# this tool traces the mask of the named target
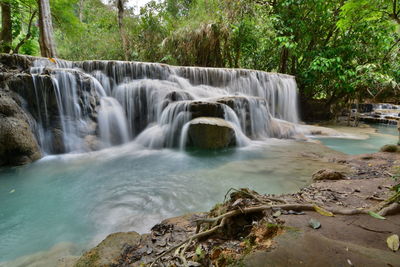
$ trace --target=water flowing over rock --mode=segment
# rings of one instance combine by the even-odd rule
[[[43,152],[48,154],[87,151],[126,143],[134,140],[142,145],[152,148],[175,147],[190,145],[197,146],[203,141],[193,140],[195,132],[208,131],[211,124],[192,123],[195,118],[207,117],[226,125],[217,129],[229,129],[227,135],[235,139],[222,147],[234,144],[241,146],[246,145],[251,139],[274,138],[292,138],[296,134],[295,127],[287,128],[284,123],[289,122],[294,125],[298,122],[297,99],[297,89],[294,77],[288,75],[251,70],[186,67],[181,67],[155,63],[109,61],[87,61],[77,62],[16,55],[0,55],[0,64],[13,72],[6,77],[2,77],[7,88],[19,94],[25,101],[23,108],[30,113],[34,121],[32,129]],[[207,125],[204,129],[197,129],[198,125]]]

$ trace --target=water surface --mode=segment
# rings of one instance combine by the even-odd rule
[[[326,154],[329,150],[318,144],[275,139],[262,142],[255,142],[250,146],[238,149],[230,149],[219,152],[165,150],[152,150],[141,147],[134,143],[87,154],[73,154],[47,157],[33,164],[23,167],[3,169],[0,173],[0,261],[12,261],[19,257],[46,250],[60,243],[70,242],[81,250],[94,245],[110,233],[120,231],[137,231],[141,233],[148,231],[153,225],[166,218],[196,211],[206,211],[218,202],[222,201],[227,190],[232,187],[237,188],[246,187],[255,188],[261,193],[274,193],[293,192],[306,185],[312,172],[331,163],[321,161],[318,156],[304,157],[303,153],[307,151],[316,155]]]
[[[182,151],[169,149],[158,150],[145,148],[134,142],[96,152],[81,154],[68,154],[60,156],[49,156],[33,164],[21,167],[0,169],[0,262],[12,261],[5,266],[24,266],[16,264],[24,255],[26,262],[48,257],[51,264],[56,260],[49,255],[26,256],[50,250],[58,255],[72,254],[69,250],[73,247],[74,253],[79,255],[83,250],[95,245],[110,233],[121,231],[147,232],[155,224],[166,218],[181,215],[189,212],[209,210],[216,203],[222,201],[228,189],[245,187],[254,188],[260,193],[282,193],[293,192],[308,184],[312,173],[318,169],[335,166],[325,158],[340,152],[354,154],[376,152],[384,144],[397,142],[396,127],[373,126],[379,131],[364,140],[358,140],[338,138],[320,138],[327,147],[310,142],[302,142],[291,140],[269,139],[257,142],[252,142],[250,146],[216,152],[207,152],[199,150]]]
[[[337,151],[352,155],[359,154],[370,153],[374,153],[379,151],[381,147],[387,144],[396,144],[398,141],[398,132],[396,127],[394,126],[379,124],[373,124],[372,127],[376,129],[376,133],[369,133],[367,139],[360,139],[360,140],[348,138],[318,138],[323,144]],[[357,130],[357,128],[354,129]]]

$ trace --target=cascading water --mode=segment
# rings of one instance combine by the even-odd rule
[[[151,226],[166,218],[191,212],[209,210],[214,203],[222,200],[228,188],[252,187],[263,193],[275,193],[292,192],[305,185],[314,170],[315,159],[304,158],[306,163],[298,159],[298,151],[312,148],[314,144],[271,139],[260,142],[251,142],[255,139],[292,137],[297,119],[296,86],[293,76],[246,70],[182,67],[148,63],[105,61],[72,62],[57,60],[42,59],[35,62],[31,69],[31,74],[18,73],[10,88],[25,100],[21,104],[31,115],[35,122],[33,127],[43,152],[53,154],[104,149],[96,152],[83,154],[79,153],[48,157],[22,168],[6,170],[0,174],[1,202],[0,228],[0,265],[5,261],[22,261],[35,265],[28,254],[50,249],[50,254],[61,249],[51,247],[62,242],[73,242],[79,255],[82,250],[94,246],[112,232],[131,231],[147,232]],[[232,145],[248,146],[242,149],[215,151],[195,150],[186,154],[174,149],[153,150],[147,148],[179,147],[183,149],[188,145],[194,145],[191,126],[194,121],[209,123],[219,122],[230,129]],[[46,257],[36,253],[33,258],[41,260]],[[41,263],[37,266],[55,266]]]
[[[98,116],[98,120],[102,123],[99,126],[100,133],[100,137],[103,141],[106,146],[111,146],[126,143],[129,141],[128,128],[124,112],[121,106],[117,100],[111,97],[102,97],[100,101],[100,108]]]
[[[35,62],[31,70],[35,87],[35,103],[30,109],[37,122],[36,133],[42,149],[48,153],[54,153],[91,150],[125,143],[134,139],[139,143],[150,148],[175,147],[185,147],[190,120],[199,117],[214,117],[225,119],[235,131],[236,144],[240,146],[248,144],[249,140],[269,137],[286,138],[288,131],[281,131],[281,121],[298,123],[296,82],[292,76],[259,71],[192,67],[178,67],[152,63],[105,61],[95,61],[73,62],[42,59]]]

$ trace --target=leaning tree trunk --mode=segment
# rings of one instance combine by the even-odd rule
[[[41,53],[42,56],[51,58],[56,57],[56,52],[55,45],[53,37],[53,29],[51,16],[50,5],[49,0],[38,0],[39,12],[39,20],[40,36],[39,40]]]
[[[83,14],[84,4],[84,0],[79,0],[78,5],[78,13],[79,21],[82,22],[83,22]]]
[[[119,30],[122,42],[122,44],[124,52],[124,56],[125,60],[129,60],[129,48],[128,41],[123,23],[124,11],[124,0],[117,0],[118,18],[118,22]]]
[[[9,2],[4,2],[3,0],[0,4],[1,8],[2,25],[2,29],[0,33],[0,52],[10,53],[12,46],[12,29],[11,10],[11,6]]]
[[[398,143],[396,144],[400,145],[400,118],[397,123],[397,128],[399,132],[399,136]]]

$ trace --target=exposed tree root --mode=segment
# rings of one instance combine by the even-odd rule
[[[214,233],[218,230],[222,228],[226,223],[227,219],[238,215],[255,213],[273,209],[278,209],[300,211],[315,211],[315,205],[309,204],[283,204],[281,205],[266,205],[256,206],[244,208],[240,208],[230,211],[218,216],[211,218],[206,218],[197,220],[196,222],[198,225],[197,229],[200,229],[199,225],[206,223],[210,224],[220,222],[220,223],[210,229],[206,230],[202,232],[198,232],[175,246],[167,250],[161,254],[151,263],[150,267],[154,266],[154,264],[164,256],[173,251],[174,250],[178,250],[175,254],[181,261],[184,266],[187,266],[187,262],[184,256],[184,254],[191,242],[201,238],[206,237]],[[348,215],[364,214],[368,211],[357,209],[346,209],[328,208],[324,209],[335,214]],[[183,248],[179,254],[179,250],[182,246]]]
[[[225,195],[224,201],[224,203],[227,198],[228,194],[232,192],[232,191],[246,195],[256,200],[260,203],[264,203],[265,204],[268,202],[275,202],[286,203],[288,202],[284,200],[279,198],[275,198],[270,196],[260,196],[258,193],[254,192],[254,194],[251,190],[247,189],[241,189],[239,190],[234,188],[230,188]]]
[[[396,202],[392,203],[388,206],[381,209],[378,213],[379,215],[383,216],[392,215],[396,214],[400,212],[400,204]]]
[[[400,211],[400,204],[397,203],[398,197],[398,193],[388,199],[383,201],[373,208],[367,209],[354,209],[323,207],[318,207],[313,204],[308,204],[288,203],[283,199],[260,195],[256,192],[248,189],[236,189],[232,188],[226,193],[222,209],[217,208],[209,214],[216,213],[218,215],[210,218],[200,218],[195,221],[197,225],[195,234],[176,245],[168,249],[161,254],[151,263],[150,267],[153,267],[158,261],[171,252],[175,250],[174,258],[179,259],[182,266],[188,266],[188,262],[185,256],[186,251],[191,245],[195,241],[209,236],[222,229],[227,224],[227,220],[235,216],[261,213],[270,210],[276,210],[311,211],[321,213],[328,212],[340,215],[351,215],[368,214],[368,212],[373,210],[382,216],[394,214]],[[357,226],[369,231],[386,233],[388,231],[381,231],[367,228],[361,225]],[[230,200],[227,202],[227,197],[230,192]],[[208,226],[203,227],[204,223]],[[284,203],[282,204],[275,204],[277,203]]]

